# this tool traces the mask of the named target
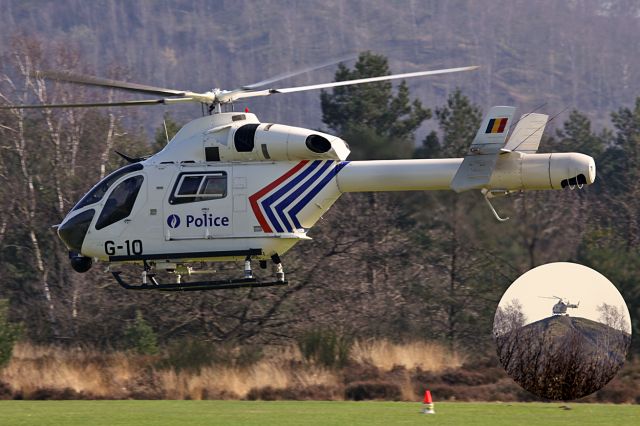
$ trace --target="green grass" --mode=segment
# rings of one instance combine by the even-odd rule
[[[640,417],[640,405],[537,403],[435,403],[436,415],[420,414],[421,404],[401,402],[305,402],[283,401],[274,402],[226,401],[0,401],[0,425],[133,425],[137,426],[154,425],[378,425],[423,425],[427,424],[448,425],[488,425],[492,426],[522,424],[527,426],[544,425],[592,425],[613,424],[617,426],[637,424]],[[571,410],[562,409],[567,405]]]

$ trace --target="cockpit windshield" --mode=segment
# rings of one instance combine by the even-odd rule
[[[144,169],[141,163],[134,163],[123,167],[113,172],[103,179],[96,185],[76,204],[72,210],[76,210],[82,207],[99,202],[104,196],[113,183],[125,174]]]
[[[105,203],[104,207],[95,225],[96,231],[105,227],[128,217],[132,211],[138,194],[144,179],[142,175],[138,175],[127,178],[116,186]]]

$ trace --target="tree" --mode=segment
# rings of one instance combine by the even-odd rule
[[[439,140],[437,133],[431,132],[422,143],[422,147],[416,150],[415,156],[419,158],[442,157],[462,157],[468,149],[480,125],[482,118],[482,113],[480,109],[477,105],[472,104],[468,97],[462,94],[459,88],[452,93],[448,97],[446,106],[436,109],[436,115],[440,129],[442,133],[442,141]]]
[[[611,114],[614,130],[605,132],[610,136],[606,139],[605,149],[598,162],[598,178],[600,185],[598,192],[592,197],[592,212],[589,226],[579,244],[577,257],[578,261],[594,268],[609,278],[617,287],[625,299],[631,313],[633,333],[640,333],[640,322],[637,317],[640,312],[640,287],[637,282],[637,277],[640,272],[640,181],[640,172],[638,168],[640,164],[640,96],[631,108],[627,107],[620,108]],[[637,354],[640,350],[640,342],[636,339],[632,339],[632,351]]]
[[[453,348],[461,347],[479,349],[486,347],[494,309],[489,301],[499,299],[501,289],[505,285],[504,268],[496,268],[497,258],[485,241],[477,236],[480,229],[486,228],[487,216],[476,217],[474,209],[478,199],[475,193],[456,194],[448,192],[417,195],[413,201],[420,205],[412,218],[418,225],[412,234],[416,250],[422,254],[423,261],[432,267],[428,279],[424,279],[422,289],[417,290],[423,301],[423,317],[428,318],[425,332],[432,338],[442,339]],[[430,133],[414,155],[418,157],[460,157],[468,149],[481,123],[481,110],[458,89],[451,93],[445,106],[436,109],[440,137],[436,132]]]
[[[398,87],[396,96],[393,92],[392,82],[387,81],[368,84],[336,87],[331,94],[325,91],[321,92],[321,102],[323,122],[349,142],[352,150],[352,159],[373,158],[379,159],[405,157],[413,150],[414,134],[423,121],[431,117],[431,110],[423,108],[419,99],[411,101],[408,87],[404,81]],[[340,64],[335,76],[335,82],[390,74],[387,58],[368,51],[360,54],[353,71]]]
[[[137,310],[134,322],[126,329],[124,338],[127,349],[131,349],[140,354],[150,355],[154,355],[158,353],[157,338],[155,333],[149,324],[145,320],[140,310]]]
[[[612,120],[616,131],[613,144],[604,154],[602,163],[608,175],[607,188],[611,195],[606,200],[614,206],[615,211],[611,212],[615,218],[615,223],[612,223],[617,229],[621,238],[625,240],[628,249],[640,249],[640,100],[638,96],[633,109],[625,107],[611,114]]]
[[[521,303],[518,299],[514,299],[503,306],[498,306],[494,319],[493,334],[497,337],[516,329],[523,327],[527,323],[527,318],[523,311],[523,307]]]
[[[617,330],[623,331],[629,334],[631,333],[631,328],[630,323],[628,323],[624,314],[626,310],[624,304],[618,307],[604,302],[597,306],[596,310],[600,313],[599,317],[599,321],[608,326]]]
[[[9,362],[11,358],[14,345],[18,338],[20,329],[17,325],[11,324],[8,320],[8,301],[5,299],[0,299],[0,369]]]
[[[563,122],[563,128],[556,130],[556,134],[559,140],[551,140],[550,144],[554,152],[577,152],[586,153],[598,160],[606,148],[606,143],[611,137],[610,132],[605,129],[599,134],[595,134],[591,128],[591,123],[588,117],[576,110],[572,110],[567,121]]]
[[[10,297],[16,313],[32,340],[49,342],[58,338],[70,339],[79,338],[85,325],[94,321],[100,322],[100,313],[108,317],[107,309],[92,311],[88,306],[101,300],[100,293],[96,288],[102,278],[93,275],[90,284],[86,282],[89,277],[77,274],[69,267],[67,251],[51,225],[60,223],[71,207],[99,178],[120,164],[110,149],[135,144],[135,137],[122,131],[118,115],[87,109],[60,109],[44,108],[37,110],[8,109],[0,111],[0,201],[2,208],[0,223],[2,246],[0,257],[3,266],[2,291]],[[39,69],[53,69],[81,73],[78,54],[65,46],[49,46],[43,41],[27,37],[13,39],[11,54],[4,57],[0,71],[0,102],[10,104],[87,102],[87,91],[78,85],[72,92],[62,83],[47,83],[34,72]],[[87,336],[96,336],[95,330],[87,331]]]
[[[368,194],[346,194],[314,232],[314,237],[326,244],[311,249],[326,255],[325,259],[320,258],[321,265],[331,261],[331,266],[317,272],[309,285],[333,307],[330,313],[325,305],[311,306],[306,313],[311,321],[338,316],[349,331],[357,331],[360,335],[406,337],[412,332],[411,316],[416,313],[408,311],[407,290],[421,265],[411,261],[413,256],[407,231],[410,225],[411,208],[403,204],[398,194]],[[417,100],[411,101],[408,87],[404,82],[399,85],[395,94],[391,82],[381,82],[372,84],[334,88],[332,93],[322,92],[321,99],[324,123],[350,143],[352,151],[350,159],[409,157],[413,149],[415,131],[432,113]],[[352,70],[341,65],[335,75],[335,80],[340,81],[389,74],[388,62],[384,56],[363,52]]]

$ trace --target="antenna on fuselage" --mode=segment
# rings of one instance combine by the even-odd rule
[[[166,142],[167,144],[169,143],[169,139],[168,132],[166,124],[166,120],[167,119],[163,118],[163,124],[166,138]]]

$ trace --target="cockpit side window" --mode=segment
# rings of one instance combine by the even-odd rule
[[[177,184],[175,185],[169,200],[169,204],[179,204],[225,198],[227,194],[227,173],[221,172],[195,173],[182,174],[178,177]]]
[[[138,175],[126,179],[116,186],[105,203],[104,207],[96,223],[95,230],[99,230],[114,223],[126,218],[130,215],[136,200],[138,194],[144,179],[143,175]]]
[[[124,175],[131,172],[142,170],[143,168],[142,164],[134,163],[121,168],[113,172],[102,180],[96,185],[76,204],[72,210],[76,210],[82,207],[96,203],[100,201],[114,182]]]

